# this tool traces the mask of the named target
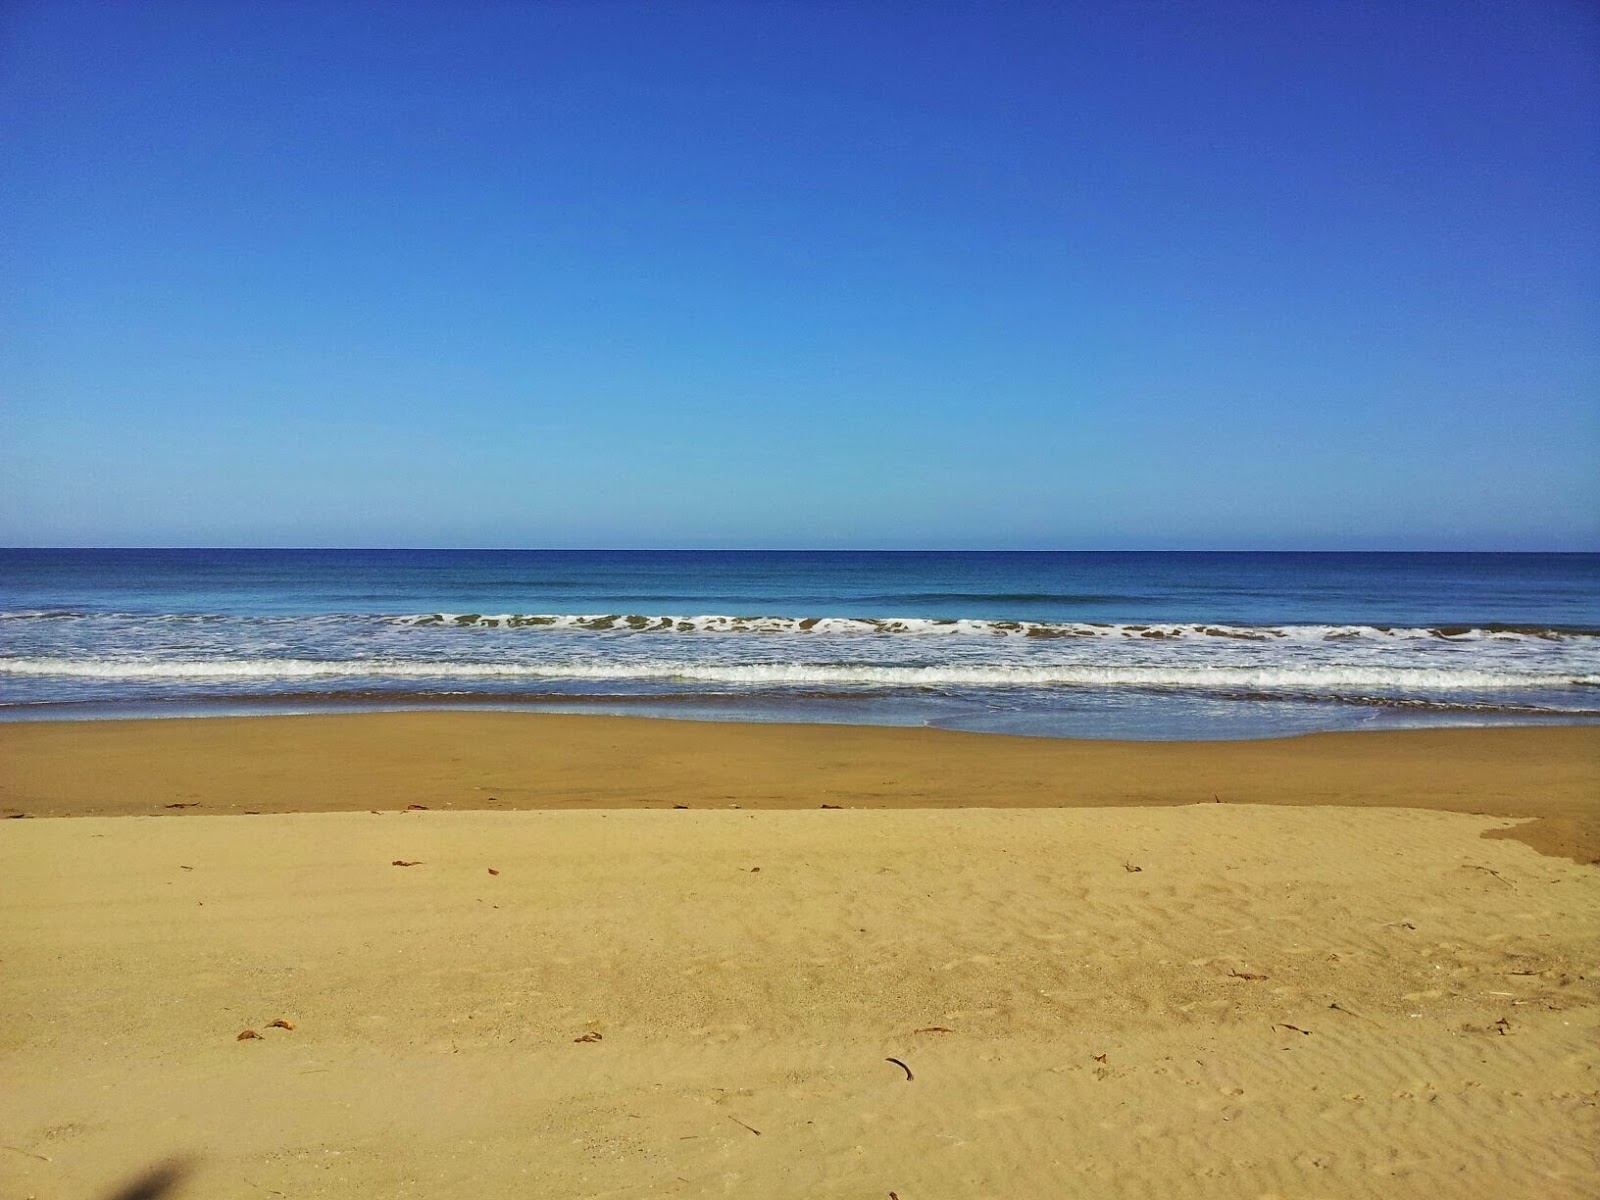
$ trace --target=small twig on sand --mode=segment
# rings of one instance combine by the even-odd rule
[[[1495,869],[1477,864],[1463,864],[1464,867],[1485,872],[1493,876],[1508,886],[1515,888],[1515,884],[1511,881],[1507,879]]]
[[[50,1158],[18,1147],[7,1145],[3,1145],[0,1149],[9,1150],[47,1163],[54,1161]]]
[[[907,1081],[913,1080],[914,1076],[909,1066],[897,1058],[889,1057],[885,1061],[892,1063],[900,1067],[905,1073]]]
[[[761,1136],[761,1131],[730,1115],[728,1118],[757,1136]]]

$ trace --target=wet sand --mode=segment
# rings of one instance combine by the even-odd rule
[[[904,730],[699,725],[600,718],[449,713],[0,727],[0,804],[46,818],[0,824],[0,1194],[98,1198],[169,1159],[184,1163],[170,1196],[1016,1196],[1592,1196],[1600,1189],[1600,878],[1592,839],[1600,769],[1595,729],[1459,730],[1206,745],[1069,743]]]
[[[510,713],[411,712],[350,715],[0,724],[0,814],[41,816],[266,813],[395,810],[419,803],[435,809],[810,808],[1105,807],[1221,803],[1406,807],[1530,819],[1506,833],[1542,851],[1589,863],[1600,859],[1600,726],[1338,733],[1248,742],[1133,742],[1056,740],[934,730],[849,726],[725,724],[632,718]]]

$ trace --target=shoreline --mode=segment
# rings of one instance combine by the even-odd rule
[[[393,810],[415,805],[448,810],[699,808],[1091,808],[1212,803],[1429,809],[1517,819],[1524,823],[1493,833],[1584,864],[1600,860],[1600,727],[1579,725],[1339,732],[1247,741],[1145,742],[1059,739],[921,728],[847,725],[727,723],[600,715],[433,710],[379,713],[0,723],[0,816],[208,815]]]
[[[1304,702],[1343,710],[1405,714],[1382,724],[1258,725],[1262,732],[1195,736],[1064,733],[1031,713],[1015,713],[1018,725],[965,724],[963,717],[915,715],[899,718],[821,715],[820,711],[755,704],[721,695],[638,697],[622,702],[611,696],[514,697],[486,693],[353,700],[336,696],[293,695],[174,700],[135,699],[15,702],[0,709],[0,725],[152,720],[338,716],[434,712],[499,713],[634,718],[718,724],[861,726],[871,728],[929,728],[960,732],[1071,741],[1161,742],[1170,741],[1259,741],[1313,734],[1455,729],[1600,727],[1600,708],[1559,710],[1526,705],[1435,707],[1425,713],[1385,701],[1329,699]]]

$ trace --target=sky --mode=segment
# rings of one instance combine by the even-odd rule
[[[0,545],[1600,550],[1600,9],[1581,2],[954,3],[931,0],[475,2],[11,0],[0,8]]]

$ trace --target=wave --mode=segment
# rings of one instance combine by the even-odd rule
[[[0,611],[0,621],[81,622],[138,625],[234,624],[275,628],[381,625],[449,629],[501,629],[653,634],[784,634],[825,636],[884,635],[1168,640],[1227,639],[1262,642],[1379,640],[1585,642],[1600,640],[1600,628],[1497,623],[1416,626],[1329,623],[1253,624],[1184,621],[1114,622],[1047,621],[920,617],[743,615],[652,615],[628,613],[547,614],[533,613],[436,612],[399,615],[344,613],[245,615],[198,612],[184,613],[87,612],[59,609]]]
[[[1341,624],[1257,625],[1158,622],[1136,623],[1058,622],[956,618],[891,617],[810,617],[703,615],[456,613],[439,612],[385,618],[402,626],[563,630],[629,633],[803,634],[826,635],[954,635],[1053,638],[1121,638],[1149,640],[1215,638],[1258,641],[1334,641],[1358,639],[1472,641],[1489,639],[1508,641],[1526,640],[1543,642],[1596,637],[1600,631],[1503,624],[1432,626],[1419,627]]]
[[[0,612],[0,622],[55,621],[71,621],[122,624],[147,622],[159,624],[238,623],[250,625],[285,626],[312,624],[332,624],[375,619],[354,614],[295,614],[253,615],[201,612],[147,613],[128,611],[87,612],[71,610],[14,610]]]
[[[175,696],[166,694],[105,699],[93,698],[11,700],[0,698],[0,711],[13,712],[98,709],[117,704],[186,705],[218,705],[255,704],[335,706],[411,705],[424,706],[502,707],[509,704],[602,706],[607,704],[656,705],[735,706],[767,698],[741,691],[692,689],[613,690],[557,691],[535,686],[478,691],[468,687],[430,687],[401,682],[391,686],[303,688],[244,694],[200,692]],[[859,703],[875,698],[862,690],[786,689],[780,699]],[[1564,715],[1568,710],[1551,710]]]
[[[885,666],[864,664],[790,663],[589,662],[548,664],[377,659],[326,660],[281,658],[172,660],[20,657],[0,659],[0,675],[111,680],[279,680],[329,678],[464,680],[525,679],[615,681],[673,680],[747,687],[825,685],[906,688],[979,687],[1121,687],[1206,690],[1225,689],[1349,691],[1363,689],[1430,692],[1600,686],[1600,675],[1493,670],[1317,665],[1281,666],[1204,666],[990,665]]]

